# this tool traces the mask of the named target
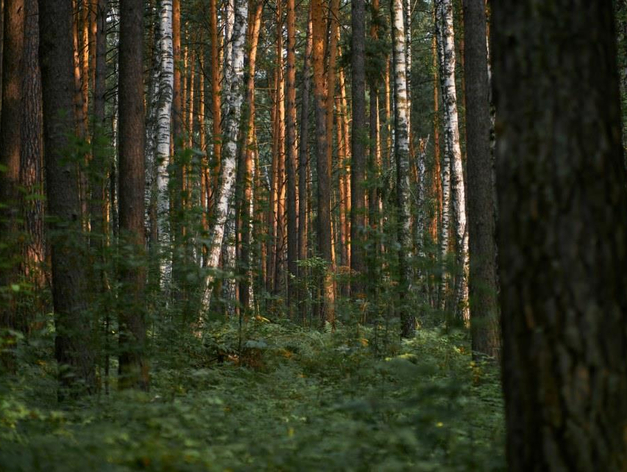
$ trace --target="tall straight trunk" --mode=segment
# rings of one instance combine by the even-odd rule
[[[410,337],[414,335],[416,321],[406,302],[406,298],[411,286],[411,269],[409,261],[412,244],[410,210],[410,183],[408,117],[407,70],[403,9],[403,0],[391,0],[392,33],[393,37],[394,88],[395,116],[394,122],[395,132],[395,146],[394,151],[397,174],[397,234],[399,246],[399,284],[398,288],[401,323],[401,337]]]
[[[106,125],[105,118],[107,63],[106,65],[107,37],[106,24],[108,4],[108,0],[95,0],[96,16],[95,21],[96,26],[95,39],[95,61],[93,87],[93,103],[92,158],[90,165],[91,190],[90,205],[91,231],[94,236],[91,240],[94,248],[100,247],[104,237],[105,216],[106,210],[106,181],[108,162],[105,146],[105,129]]]
[[[295,0],[287,0],[287,63],[285,87],[286,107],[286,159],[287,181],[287,249],[288,289],[288,306],[291,314],[293,313],[298,298],[296,286],[298,271],[297,263],[298,257],[298,241],[296,172],[297,164],[296,121],[297,117],[296,98],[296,67]]]
[[[503,333],[503,385],[505,394],[508,466],[510,471],[627,471],[625,433],[627,426],[627,377],[624,359],[627,355],[627,250],[627,184],[621,139],[621,114],[612,1],[550,0],[542,2],[542,8],[532,1],[504,0],[492,4],[493,62],[497,124],[496,162],[499,212],[498,233]]]
[[[495,212],[495,197],[492,167],[492,156],[490,142],[491,126],[486,29],[486,17],[484,0],[464,0],[464,14],[466,105],[467,166],[470,267],[469,277],[470,313],[473,352],[497,358],[500,349],[498,314],[498,289],[496,256],[497,252],[495,230],[496,223]]]
[[[4,13],[5,9],[4,0],[0,0],[0,94],[2,89],[3,61],[4,39],[4,21],[5,15]],[[0,115],[2,111],[2,100],[0,100]]]
[[[95,391],[95,359],[90,318],[87,309],[85,266],[83,258],[83,241],[80,236],[68,237],[68,231],[80,231],[81,212],[78,187],[78,175],[74,166],[66,162],[67,149],[70,144],[69,137],[75,126],[74,119],[73,96],[74,92],[72,22],[72,0],[39,0],[39,23],[40,41],[39,54],[42,78],[45,158],[48,213],[51,217],[49,229],[52,262],[52,291],[55,316],[55,356],[60,367],[59,374],[61,385],[58,396],[63,399],[69,392],[73,395]]]
[[[307,36],[305,55],[303,61],[301,99],[300,142],[298,157],[298,199],[299,203],[298,210],[298,259],[303,262],[307,257],[307,217],[309,202],[307,190],[307,186],[309,139],[309,111],[311,87],[311,78],[310,67],[313,43],[312,40],[311,8],[308,13]],[[299,298],[300,308],[299,312],[301,321],[305,321],[307,314],[307,308],[305,301],[307,295],[305,287],[302,287],[299,294]],[[298,267],[298,279],[302,281],[306,273],[305,267]]]
[[[364,289],[363,276],[365,272],[365,258],[364,254],[365,246],[365,186],[367,129],[366,118],[365,71],[365,0],[351,0],[352,42],[352,118],[351,163],[351,269],[354,273],[351,285],[352,296],[360,298],[364,296]]]
[[[144,214],[144,166],[144,140],[143,59],[143,0],[120,0],[119,104],[119,164],[120,168],[119,187],[119,212],[121,237],[125,244],[131,246],[135,257],[139,257],[143,253],[145,241]],[[119,314],[120,333],[119,342],[120,346],[119,367],[120,378],[119,385],[123,388],[135,387],[147,390],[149,383],[148,365],[145,356],[146,333],[144,308],[145,268],[122,264],[121,276],[123,287],[125,305]]]
[[[0,201],[7,206],[0,208],[0,233],[6,245],[2,250],[3,261],[8,267],[0,272],[0,286],[6,290],[6,298],[0,308],[0,328],[15,330],[19,328],[20,322],[17,318],[16,301],[13,297],[13,291],[8,288],[18,280],[19,257],[16,257],[19,232],[18,222],[20,163],[21,148],[22,98],[22,60],[24,52],[25,0],[7,0],[5,14],[5,36],[4,41],[2,95],[1,100],[3,105],[0,128],[0,166],[4,167],[0,175]]]
[[[235,187],[236,170],[237,144],[243,95],[244,51],[245,47],[248,11],[248,0],[237,0],[235,8],[235,20],[232,41],[232,54],[225,72],[227,114],[225,123],[224,144],[222,151],[221,180],[215,199],[214,221],[210,239],[211,243],[208,258],[208,267],[217,268],[222,247],[226,223]],[[204,307],[209,308],[211,294],[212,276],[207,276],[204,298]]]
[[[38,0],[25,0],[26,15],[24,28],[25,34],[21,78],[22,106],[21,127],[20,172],[19,181],[23,191],[21,204],[22,216],[26,238],[23,250],[22,273],[26,280],[31,283],[36,291],[43,289],[45,283],[43,269],[45,260],[44,217],[44,202],[39,198],[29,198],[43,193],[43,133],[41,77],[38,54],[39,42],[38,19]],[[23,319],[22,324],[31,320]]]
[[[437,242],[438,235],[438,231],[441,226],[442,204],[442,187],[441,168],[440,164],[441,154],[440,125],[439,93],[438,54],[438,45],[439,41],[434,34],[432,42],[433,60],[433,114],[434,158],[432,184],[432,196],[435,200],[435,207],[430,231],[433,242]]]
[[[245,125],[243,141],[244,144],[240,152],[243,157],[241,203],[238,203],[239,209],[239,222],[240,246],[238,258],[242,271],[239,287],[239,299],[241,307],[246,311],[250,311],[251,249],[251,241],[250,234],[252,221],[250,212],[253,195],[252,189],[253,173],[253,158],[255,118],[255,79],[257,50],[264,2],[256,0],[250,22],[249,43],[248,47],[249,51],[246,92],[246,101],[244,121]]]
[[[312,0],[312,20],[314,99],[316,130],[316,148],[318,183],[317,187],[318,223],[318,249],[322,258],[326,261],[327,265],[323,278],[322,287],[323,302],[322,315],[323,320],[334,325],[335,319],[334,305],[335,297],[333,278],[334,266],[331,229],[331,168],[326,147],[330,145],[327,141],[327,130],[325,112],[325,100],[332,99],[332,90],[325,91],[331,96],[327,98],[325,92],[324,74],[325,40],[327,31],[322,0]]]
[[[157,169],[156,179],[157,195],[158,240],[161,250],[161,275],[163,282],[167,283],[170,271],[170,265],[164,250],[170,246],[171,237],[170,218],[170,195],[169,185],[170,173],[169,169],[170,161],[172,116],[172,109],[174,94],[174,76],[175,72],[173,38],[173,0],[161,0],[160,19],[160,30],[159,53],[160,57],[159,90],[159,103],[157,113],[157,126],[156,147]]]
[[[212,160],[210,164],[213,177],[211,188],[210,198],[208,198],[207,213],[212,215],[212,205],[215,200],[214,193],[218,187],[218,179],[220,171],[220,163],[222,136],[221,131],[221,105],[222,89],[220,79],[220,67],[218,29],[217,5],[217,0],[209,0],[209,18],[211,62],[211,81],[212,103]]]
[[[449,212],[448,205],[452,205],[453,221],[455,226],[456,246],[456,261],[458,266],[459,274],[455,282],[454,290],[455,314],[461,319],[468,320],[467,300],[468,296],[467,274],[468,268],[468,238],[466,219],[465,189],[459,132],[456,85],[455,80],[455,44],[454,37],[452,0],[436,0],[436,19],[437,37],[440,43],[438,47],[439,56],[440,82],[444,107],[444,125],[445,155],[442,160],[443,188],[443,216],[441,246],[441,256],[444,260],[448,251]],[[452,198],[450,204],[448,200],[448,181],[447,173],[450,177],[450,191]]]

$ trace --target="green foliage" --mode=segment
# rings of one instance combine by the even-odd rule
[[[132,392],[101,394],[77,404],[58,406],[55,397],[54,364],[51,360],[52,336],[42,334],[38,349],[32,349],[18,376],[4,378],[0,385],[0,470],[25,471],[67,471],[91,469],[97,471],[151,470],[155,471],[336,470],[429,471],[504,470],[503,446],[504,426],[499,383],[495,366],[473,364],[464,335],[443,335],[433,330],[421,330],[415,339],[401,342],[394,336],[382,347],[375,327],[339,326],[335,333],[309,330],[259,317],[248,321],[241,330],[236,322],[209,325],[204,339],[192,336],[177,340],[167,354],[159,347],[153,359],[153,387],[150,393]]]

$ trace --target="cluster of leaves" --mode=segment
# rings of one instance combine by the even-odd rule
[[[150,393],[129,392],[102,394],[73,405],[56,405],[49,339],[30,350],[29,367],[0,385],[0,469],[17,471],[148,470],[158,471],[333,470],[431,471],[504,470],[503,444],[504,428],[499,382],[495,366],[473,364],[463,336],[444,335],[434,330],[421,330],[413,341],[389,341],[385,352],[373,350],[376,327],[339,327],[336,332],[320,332],[260,318],[249,322],[242,331],[236,323],[208,326],[212,336],[179,340],[181,356],[159,355],[153,356],[153,385]]]

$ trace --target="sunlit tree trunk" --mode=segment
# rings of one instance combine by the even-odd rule
[[[498,230],[501,319],[503,324],[503,387],[505,392],[508,470],[513,471],[627,471],[625,435],[627,428],[627,379],[625,361],[627,354],[627,250],[627,184],[621,139],[621,114],[612,1],[546,0],[540,5],[528,0],[503,0],[492,3],[493,64],[497,125],[496,166],[499,215]]]
[[[293,313],[298,299],[296,286],[298,271],[297,265],[298,253],[297,197],[296,172],[297,165],[296,120],[297,115],[296,100],[296,22],[295,0],[287,0],[287,63],[285,87],[286,107],[286,156],[287,190],[287,234],[288,306],[291,314]]]
[[[157,113],[157,135],[156,144],[157,172],[156,176],[157,200],[158,240],[161,249],[160,254],[161,266],[160,270],[163,283],[168,284],[171,268],[166,250],[170,247],[170,224],[169,172],[171,140],[172,113],[174,78],[173,20],[173,0],[161,0],[160,17],[160,30],[159,51],[160,59],[159,88],[159,103]]]
[[[415,317],[411,312],[406,302],[406,298],[411,286],[411,269],[409,262],[412,244],[410,213],[410,183],[408,117],[407,70],[403,8],[402,0],[391,0],[391,7],[393,45],[395,120],[395,146],[394,151],[397,174],[397,228],[399,248],[399,298],[401,321],[401,334],[404,338],[413,336],[415,329]]]
[[[228,215],[235,186],[236,170],[237,143],[243,97],[244,51],[245,47],[248,11],[248,0],[237,0],[235,7],[235,19],[232,43],[232,54],[225,72],[227,114],[225,123],[224,144],[222,151],[221,179],[220,186],[216,193],[213,229],[210,236],[211,244],[208,257],[208,267],[217,267],[222,246],[226,222]],[[204,307],[208,308],[210,301],[213,277],[207,276],[204,298]]]
[[[309,119],[311,84],[311,75],[310,68],[313,43],[312,40],[311,7],[308,14],[307,37],[302,73],[301,104],[300,137],[300,144],[298,158],[298,258],[301,262],[307,259],[307,216],[309,205],[307,189],[309,138]],[[299,310],[301,321],[305,321],[307,314],[307,307],[305,301],[307,294],[305,287],[301,287],[299,299],[300,306]],[[298,267],[298,279],[303,283],[304,278],[307,274],[305,267]]]
[[[214,192],[218,187],[218,178],[220,170],[221,142],[222,144],[221,125],[221,103],[222,89],[220,80],[221,72],[219,53],[220,46],[218,36],[217,0],[209,0],[209,19],[211,63],[212,121],[212,159],[210,162],[212,177],[211,190],[208,196],[207,213],[211,216],[215,197]],[[205,258],[205,266],[209,260]]]
[[[334,266],[331,229],[331,200],[331,166],[328,160],[327,141],[327,129],[325,115],[325,100],[332,99],[332,95],[328,99],[325,93],[324,72],[325,40],[327,31],[322,0],[312,0],[313,71],[315,119],[316,125],[316,148],[318,180],[317,188],[318,222],[318,251],[327,264],[322,286],[323,301],[322,316],[324,321],[334,324],[335,320],[334,304],[335,298],[333,279]],[[334,93],[328,89],[329,94]]]
[[[466,225],[466,214],[465,191],[459,131],[455,77],[455,43],[454,38],[452,0],[436,0],[436,25],[439,57],[440,81],[444,106],[444,128],[445,152],[442,161],[442,190],[443,196],[442,225],[440,245],[442,260],[446,259],[448,251],[448,236],[450,221],[449,205],[452,209],[456,240],[456,260],[460,273],[454,285],[454,291],[455,313],[465,320],[468,319],[467,299],[468,295],[467,277],[468,265],[468,235]],[[446,291],[447,277],[443,278],[442,292]],[[443,295],[442,300],[447,299]]]
[[[250,234],[252,221],[251,216],[251,206],[253,195],[253,172],[255,116],[256,111],[255,104],[255,80],[257,49],[261,24],[261,19],[264,5],[262,1],[255,1],[254,7],[251,13],[248,50],[249,51],[246,92],[243,122],[245,127],[243,131],[243,146],[239,151],[243,158],[240,164],[242,164],[241,193],[242,198],[238,203],[238,234],[241,235],[240,240],[238,259],[241,270],[241,278],[239,284],[239,299],[241,307],[246,311],[250,310],[251,250],[251,241]]]

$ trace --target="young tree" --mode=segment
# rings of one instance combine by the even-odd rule
[[[498,233],[503,335],[503,375],[506,406],[508,464],[511,471],[627,471],[625,433],[627,426],[627,377],[625,361],[627,354],[627,218],[627,184],[621,140],[621,117],[612,1],[546,0],[540,3],[529,0],[504,0],[493,3],[493,66],[497,123],[496,167],[499,214]]]
[[[498,357],[500,345],[498,317],[498,294],[496,258],[495,219],[495,199],[492,157],[490,142],[491,125],[486,34],[485,0],[464,0],[464,18],[466,106],[466,114],[469,244],[470,270],[469,274],[470,312],[473,351],[493,357]]]
[[[78,176],[76,168],[68,157],[72,155],[69,137],[75,126],[73,101],[74,79],[73,71],[72,0],[39,0],[39,23],[40,41],[39,54],[42,78],[45,157],[48,214],[51,218],[49,228],[51,250],[52,290],[55,319],[55,356],[60,367],[59,373],[62,389],[58,392],[61,399],[68,393],[77,394],[82,391],[93,392],[95,388],[95,357],[93,348],[91,322],[87,313],[85,264],[83,254],[83,239],[79,236],[81,215],[78,186]]]
[[[143,63],[143,0],[120,0],[119,98],[119,203],[120,235],[124,245],[132,247],[131,258],[137,257],[143,253],[145,241],[144,216],[144,139],[145,135],[144,122]],[[146,338],[144,306],[145,267],[125,261],[122,265],[123,298],[126,304],[119,314],[120,332],[120,355],[119,360],[120,386],[124,388],[133,387],[147,390],[149,383],[148,365],[144,353]]]

